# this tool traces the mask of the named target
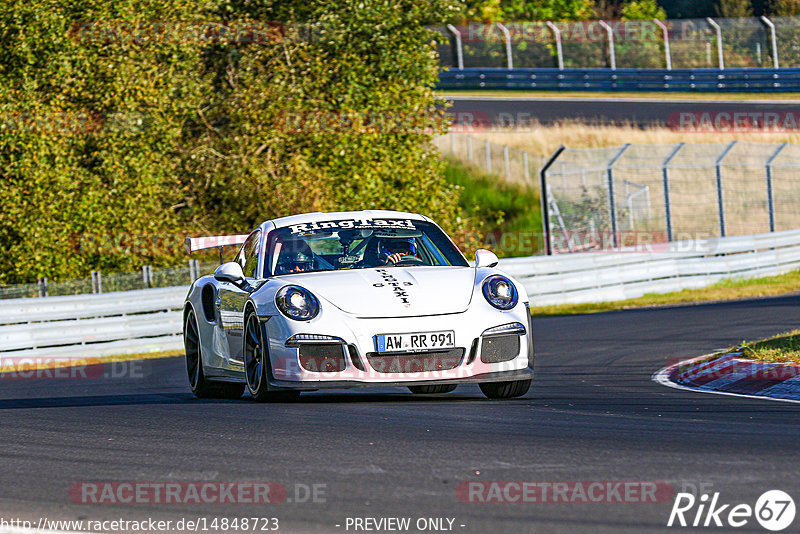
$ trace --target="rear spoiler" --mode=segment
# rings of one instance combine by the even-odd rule
[[[201,250],[213,248],[218,248],[220,252],[220,260],[222,263],[222,248],[226,246],[235,246],[244,243],[249,235],[229,235],[227,236],[216,236],[192,238],[187,236],[184,241],[184,247],[187,254]]]

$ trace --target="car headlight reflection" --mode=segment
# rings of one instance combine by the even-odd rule
[[[307,321],[316,317],[319,312],[319,304],[317,299],[307,290],[299,286],[289,285],[280,289],[276,295],[276,304],[279,310],[287,317],[294,320],[303,321]]]
[[[518,295],[515,285],[507,278],[500,275],[494,275],[487,278],[483,283],[483,292],[484,296],[489,303],[496,308],[502,310],[509,310],[515,307],[518,301]]]

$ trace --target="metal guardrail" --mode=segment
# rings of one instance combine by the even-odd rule
[[[520,280],[528,292],[534,306],[627,299],[647,294],[702,287],[726,278],[764,276],[777,274],[800,268],[800,229],[757,235],[677,242],[653,246],[656,252],[642,252],[630,247],[611,252],[590,252],[500,260],[500,268]],[[0,302],[0,368],[7,362],[16,363],[26,359],[75,358],[181,349],[182,315],[180,311],[186,292],[186,286],[89,295],[18,299]]]
[[[438,89],[447,90],[510,89],[588,91],[678,91],[682,92],[703,91],[728,92],[800,92],[800,68],[788,68],[725,68],[668,69],[588,68],[560,69],[556,68],[467,68],[440,72]]]
[[[533,306],[620,300],[639,297],[649,293],[660,293],[704,287],[727,278],[740,277],[745,278],[776,275],[800,268],[800,229],[766,234],[685,241],[651,245],[653,252],[642,252],[635,248],[622,248],[617,251],[558,254],[553,256],[505,259],[500,261],[499,267],[518,279],[527,290]]]
[[[181,308],[187,292],[187,286],[96,294],[61,296],[42,298],[25,298],[0,301],[0,367],[6,362],[14,363],[27,358],[43,359],[50,358],[80,358],[181,349],[183,345],[181,336],[182,324]]]

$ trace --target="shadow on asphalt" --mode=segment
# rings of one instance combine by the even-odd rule
[[[44,397],[32,398],[0,399],[0,410],[49,408],[148,405],[182,404],[189,405],[248,405],[257,406],[262,405],[245,396],[238,400],[216,399],[198,399],[187,393],[173,393],[157,394],[140,394]],[[365,393],[343,392],[318,394],[314,393],[303,394],[298,401],[265,403],[264,406],[286,405],[327,404],[402,403],[406,405],[436,403],[462,403],[466,402],[497,403],[528,403],[533,399],[524,397],[519,399],[499,400],[490,400],[478,395],[472,396],[447,394],[441,395],[416,395],[409,393]]]

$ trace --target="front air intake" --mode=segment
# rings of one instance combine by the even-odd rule
[[[299,348],[299,359],[300,365],[305,371],[320,372],[340,372],[345,370],[346,362],[342,344],[326,343],[303,343]]]
[[[498,363],[513,360],[519,354],[520,348],[520,336],[515,333],[513,334],[507,334],[484,337],[481,343],[480,360],[484,363]]]

